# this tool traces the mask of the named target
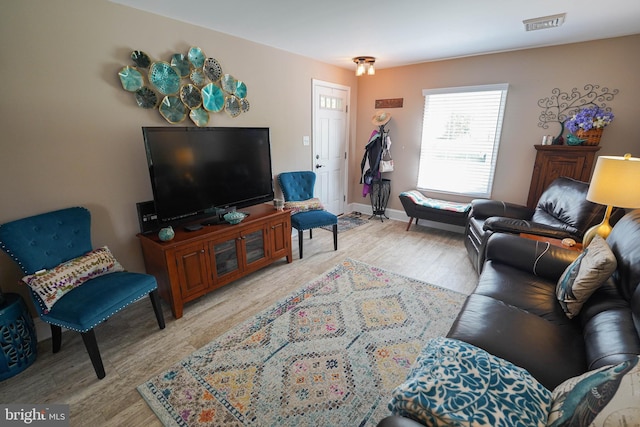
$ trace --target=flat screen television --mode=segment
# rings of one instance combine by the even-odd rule
[[[207,217],[213,217],[212,223],[216,221],[216,212],[231,207],[241,208],[273,200],[274,196],[270,146],[270,128],[254,127],[217,127],[203,128],[181,127],[142,127],[147,160],[157,217],[160,224],[174,224]]]

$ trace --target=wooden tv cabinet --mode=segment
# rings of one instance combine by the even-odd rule
[[[239,210],[250,214],[240,223],[235,225],[225,224],[210,225],[196,231],[188,231],[182,226],[174,227],[175,237],[169,242],[160,241],[156,233],[148,234],[138,234],[142,248],[146,271],[157,278],[160,297],[170,304],[173,315],[176,319],[182,317],[184,304],[272,263],[279,258],[286,257],[288,263],[292,263],[291,226],[290,211],[278,211],[270,204],[261,204]]]

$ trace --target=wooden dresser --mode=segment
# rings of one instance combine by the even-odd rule
[[[535,145],[534,147],[537,151],[527,202],[528,208],[535,208],[537,202],[544,191],[552,181],[559,177],[567,177],[586,182],[590,179],[596,152],[602,147],[596,146],[541,145]]]

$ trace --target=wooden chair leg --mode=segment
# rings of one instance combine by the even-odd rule
[[[103,379],[106,375],[95,335],[94,328],[86,332],[81,333],[82,338],[92,363],[98,379]]]
[[[407,226],[406,231],[409,231],[409,229],[412,223],[414,218],[412,217],[410,217],[410,220]]]
[[[61,347],[61,333],[62,335],[61,327],[56,325],[50,325],[51,329],[52,337],[52,343],[53,353],[56,353],[60,351]]]
[[[160,329],[165,329],[165,322],[160,301],[159,296],[158,289],[156,289],[149,293],[149,298],[150,297],[154,312]]]
[[[333,224],[333,236],[334,246],[334,250],[337,250],[338,234],[338,228],[337,224]]]
[[[298,230],[298,238],[299,254],[301,260],[303,257],[303,230]]]

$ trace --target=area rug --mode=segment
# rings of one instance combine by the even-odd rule
[[[368,220],[361,218],[361,214],[351,213],[350,214],[338,216],[338,233],[344,232],[352,229],[364,224],[368,223]],[[321,228],[332,232],[332,226],[324,226],[319,228]]]
[[[390,391],[402,382],[421,349],[430,338],[445,335],[462,305],[465,295],[393,273],[348,258],[342,263],[260,314],[237,326],[175,365],[136,388],[165,426],[374,426],[389,413]]]

